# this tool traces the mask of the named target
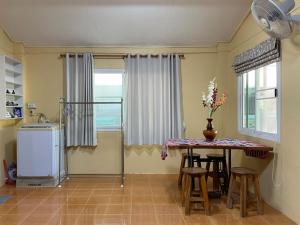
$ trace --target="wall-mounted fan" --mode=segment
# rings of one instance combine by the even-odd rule
[[[261,28],[272,37],[280,38],[281,39],[289,37],[293,31],[293,27],[295,23],[300,25],[300,16],[290,16],[291,11],[295,6],[294,0],[253,0],[251,8],[252,14],[255,19]]]

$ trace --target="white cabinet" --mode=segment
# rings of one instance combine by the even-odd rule
[[[59,126],[55,124],[28,124],[30,125],[25,125],[18,129],[17,136],[17,161],[18,169],[17,174],[19,178],[30,177],[48,177],[57,178],[59,173]],[[61,154],[61,175],[64,174],[64,158]]]
[[[22,66],[21,62],[11,57],[1,55],[0,58],[0,119],[22,119],[24,114],[23,101],[23,87]]]

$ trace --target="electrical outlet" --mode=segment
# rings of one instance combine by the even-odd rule
[[[28,109],[36,109],[37,108],[35,103],[28,103],[27,105]]]

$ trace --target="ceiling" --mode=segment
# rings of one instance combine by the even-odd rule
[[[0,25],[14,41],[22,42],[27,46],[134,46],[138,45],[179,46],[210,46],[220,42],[230,41],[231,37],[249,11],[251,0],[20,0],[0,0]]]

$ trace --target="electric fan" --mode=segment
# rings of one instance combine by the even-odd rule
[[[293,31],[294,24],[300,24],[300,16],[290,16],[291,11],[295,6],[294,0],[254,0],[251,7],[251,11],[253,16],[261,28],[272,37],[280,38],[281,39],[289,37]]]

